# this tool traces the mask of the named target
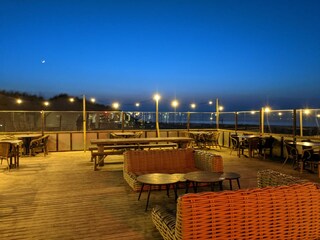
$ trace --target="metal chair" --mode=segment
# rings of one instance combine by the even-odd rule
[[[293,160],[292,161],[293,168],[296,169],[299,167],[300,163],[301,156],[298,151],[295,145],[294,144],[290,144],[288,141],[284,141],[284,145],[287,152],[287,154],[286,158],[283,163],[282,166],[284,166],[288,160],[289,159]]]

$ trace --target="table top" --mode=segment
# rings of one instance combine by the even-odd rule
[[[155,138],[157,137],[153,138],[133,138],[105,139],[92,139],[91,142],[92,144],[103,145],[125,144],[132,144],[137,143],[135,144],[141,143],[160,142],[188,142],[192,141],[192,138],[186,137],[163,137]]]
[[[219,182],[224,180],[222,173],[218,173],[205,171],[194,171],[196,172],[192,172],[185,174],[184,178],[189,181],[198,182],[207,182],[205,183],[214,182]]]
[[[171,184],[179,182],[179,178],[180,179],[177,175],[172,174],[160,173],[149,173],[151,174],[147,174],[141,175],[137,177],[137,181],[142,182],[140,183],[155,185],[160,185]]]
[[[222,178],[227,179],[234,179],[242,177],[240,175],[240,174],[233,172],[224,172],[221,176]]]
[[[112,132],[112,134],[114,134],[116,136],[126,137],[127,136],[135,136],[135,133],[133,132]]]
[[[17,134],[13,135],[14,137],[19,139],[24,138],[37,138],[42,136],[42,134]]]
[[[0,142],[2,142],[9,143],[14,145],[18,145],[22,144],[22,140],[14,139],[1,139]]]

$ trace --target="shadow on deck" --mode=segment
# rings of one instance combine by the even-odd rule
[[[173,193],[168,199],[164,191],[156,191],[151,194],[149,210],[145,213],[146,193],[142,194],[141,201],[137,201],[138,193],[132,191],[122,177],[122,156],[108,156],[106,160],[107,164],[98,171],[93,171],[93,165],[90,161],[90,152],[61,152],[51,153],[45,157],[40,154],[34,157],[23,157],[20,161],[20,169],[14,169],[9,172],[4,169],[6,165],[1,165],[0,174],[0,217],[1,221],[0,236],[7,239],[134,239],[163,239],[153,225],[151,220],[150,211],[154,205],[163,204],[170,208],[174,209],[175,205]],[[230,157],[228,148],[220,150],[213,150],[223,156],[225,170],[241,173],[241,188],[247,188],[256,187],[256,174],[258,170],[268,168],[311,180],[316,182],[320,182],[316,174],[305,173],[301,175],[288,164],[283,168],[279,159],[238,158],[235,152]],[[229,189],[228,182],[224,182],[224,190]],[[178,194],[183,194],[184,190],[180,189]]]

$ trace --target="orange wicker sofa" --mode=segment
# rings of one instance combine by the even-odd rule
[[[149,173],[185,173],[193,171],[203,170],[215,172],[223,172],[223,161],[221,155],[216,155],[207,151],[195,150],[191,148],[184,149],[168,149],[146,150],[129,150],[124,153],[124,164],[123,175],[129,186],[135,191],[139,191],[142,185],[137,180],[137,176]]]
[[[271,170],[265,170],[258,173],[258,188],[233,191],[209,192],[186,194],[178,198],[176,214],[175,215],[170,211],[158,206],[152,209],[152,220],[164,239],[226,239],[230,240],[235,239],[239,240],[274,239],[292,240],[296,239],[311,240],[320,239],[320,191],[319,186],[314,183],[305,181]]]

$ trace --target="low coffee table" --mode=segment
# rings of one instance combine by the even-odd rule
[[[177,199],[177,183],[181,181],[182,180],[181,175],[161,173],[149,173],[151,174],[146,174],[138,176],[137,180],[142,183],[141,189],[139,195],[138,199],[139,201],[144,187],[145,185],[149,185],[149,188],[147,200],[145,211],[147,211],[148,206],[150,197],[151,189],[152,191],[152,186],[157,186],[161,187],[162,185],[166,185],[167,195],[169,198],[169,189],[171,184],[172,184],[174,189],[175,195],[175,199]]]
[[[223,183],[224,178],[222,175],[222,173],[218,173],[205,171],[194,171],[196,172],[192,172],[185,174],[184,178],[188,181],[193,183],[194,192],[196,193],[197,191],[198,183],[210,183],[211,187],[211,190],[214,191],[214,184],[217,183],[219,184],[220,188],[220,190],[223,190],[222,181]],[[186,192],[188,192],[188,188],[189,184],[186,184]]]
[[[233,172],[224,172],[222,175],[222,176],[224,179],[229,181],[230,190],[234,189],[232,187],[232,180],[236,180],[238,185],[239,190],[240,188],[240,174]]]

